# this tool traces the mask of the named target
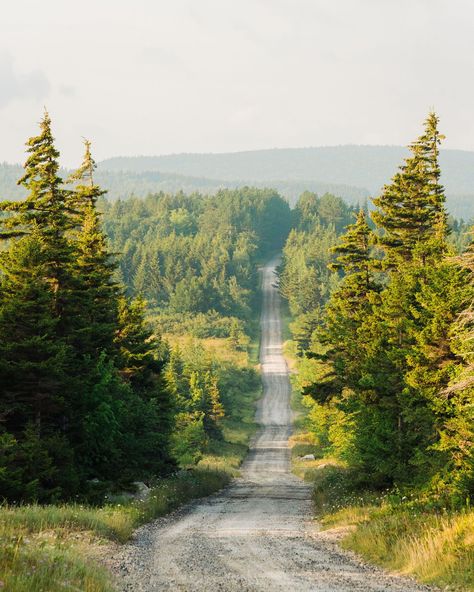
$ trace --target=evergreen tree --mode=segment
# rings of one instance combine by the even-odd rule
[[[208,370],[204,376],[204,387],[206,395],[208,423],[209,426],[208,431],[212,432],[220,438],[222,436],[221,429],[221,423],[225,415],[224,405],[222,405],[218,383],[218,378],[209,371]]]
[[[374,264],[371,253],[371,240],[372,233],[366,221],[365,213],[361,209],[355,222],[347,227],[346,233],[341,237],[339,243],[331,249],[337,256],[335,261],[329,264],[330,269],[343,272],[344,276],[339,286],[333,293],[325,309],[325,321],[319,337],[327,352],[321,359],[330,365],[324,383],[324,389],[320,383],[320,396],[329,389],[328,393],[340,393],[343,385],[355,388],[360,377],[359,367],[362,342],[358,331],[361,324],[370,311],[372,303],[378,290],[373,271]],[[318,390],[317,384],[314,390]]]
[[[119,299],[119,322],[115,341],[117,349],[117,365],[121,375],[131,386],[133,396],[128,403],[124,432],[127,436],[124,442],[125,450],[129,451],[124,455],[134,460],[128,470],[148,474],[152,473],[156,474],[167,470],[172,464],[169,451],[169,442],[173,421],[173,403],[162,372],[164,363],[165,348],[151,332],[145,321],[145,303],[140,297],[130,302],[124,296]]]
[[[340,288],[344,293],[344,297],[348,299],[348,304],[357,304],[366,297],[368,293],[376,288],[374,280],[374,261],[371,254],[372,232],[366,220],[366,213],[361,209],[357,216],[356,222],[348,226],[345,233],[341,238],[339,243],[330,250],[337,255],[336,261],[330,263],[328,267],[333,270],[341,270],[344,275],[344,286]]]
[[[54,294],[54,310],[59,319],[59,331],[62,320],[63,310],[68,301],[70,287],[70,268],[73,258],[73,249],[67,238],[67,233],[74,225],[69,199],[70,193],[63,188],[63,180],[58,176],[59,166],[59,153],[55,147],[51,129],[51,121],[49,115],[46,111],[40,125],[40,134],[29,139],[27,143],[27,151],[29,155],[24,166],[26,172],[18,182],[29,192],[25,201],[0,203],[0,209],[8,214],[2,221],[3,230],[2,238],[10,238],[35,233],[42,246],[44,266],[43,270]]]
[[[454,362],[451,358],[450,383],[435,393],[436,409],[442,412],[438,420],[439,438],[433,448],[442,453],[445,462],[440,471],[440,483],[437,484],[444,494],[451,494],[455,502],[464,504],[466,499],[474,494],[474,358],[472,345],[474,338],[474,314],[473,310],[474,290],[474,246],[472,241],[465,252],[455,260],[468,276],[463,278],[464,283],[459,292],[464,295],[463,309],[453,324],[449,327],[450,347],[456,358]]]
[[[409,146],[412,156],[406,159],[404,164],[393,178],[391,184],[385,186],[381,196],[373,200],[378,209],[373,214],[374,221],[384,231],[379,240],[386,253],[386,262],[388,266],[399,265],[417,258],[424,264],[430,255],[439,256],[443,252],[447,229],[447,217],[444,207],[445,198],[443,188],[440,183],[439,146],[444,137],[438,130],[438,117],[432,111],[426,119],[424,133]]]
[[[72,394],[68,387],[69,379],[68,366],[72,351],[64,339],[72,287],[71,272],[73,249],[68,239],[73,223],[68,203],[69,193],[62,188],[57,159],[59,154],[54,145],[49,116],[46,112],[40,126],[40,134],[30,139],[27,144],[29,155],[25,165],[25,174],[19,181],[29,192],[25,201],[0,203],[0,208],[5,214],[1,221],[2,237],[9,240],[8,249],[2,253],[1,262],[2,274],[0,292],[0,381],[3,428],[15,438],[18,446],[17,469],[28,480],[30,493],[44,499],[49,489],[52,496],[74,490],[76,480],[71,474],[73,462],[71,449],[66,439],[68,417]],[[45,460],[36,465],[25,451],[38,447],[38,456]],[[36,467],[29,476],[27,466]],[[33,440],[37,443],[33,448],[29,445]]]
[[[117,266],[109,250],[106,237],[102,229],[100,215],[97,210],[97,200],[106,192],[94,183],[94,173],[96,166],[90,152],[90,142],[86,140],[84,159],[79,169],[69,177],[69,182],[77,184],[71,194],[70,200],[74,205],[74,211],[76,226],[74,233],[74,245],[76,253],[73,272],[75,281],[75,289],[72,295],[75,307],[73,318],[74,325],[70,337],[78,355],[87,356],[97,359],[102,351],[112,352],[118,318],[118,300],[120,293],[120,288],[114,278]]]

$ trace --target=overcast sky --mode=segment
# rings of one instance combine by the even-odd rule
[[[92,139],[97,160],[116,155],[157,154],[194,151],[217,152],[276,147],[293,147],[344,144],[406,144],[416,137],[427,111],[434,106],[441,118],[441,129],[447,135],[446,147],[474,150],[474,2],[468,0],[17,0],[3,1],[0,25],[0,161],[23,161],[25,139],[34,133],[45,104],[51,113],[58,145],[66,165],[74,165],[81,155],[81,136]]]

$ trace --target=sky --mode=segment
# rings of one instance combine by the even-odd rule
[[[0,26],[0,162],[23,162],[25,140],[35,133],[45,105],[49,110],[64,166],[75,166],[81,157],[83,136],[92,141],[96,160],[119,155],[152,155],[185,152],[221,152],[273,148],[353,144],[407,144],[418,135],[427,112],[434,107],[441,119],[441,130],[447,137],[444,147],[474,150],[474,2],[469,0],[8,0],[2,7]]]

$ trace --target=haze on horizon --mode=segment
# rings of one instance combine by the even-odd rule
[[[20,0],[5,7],[0,24],[0,161],[24,161],[24,141],[34,133],[44,105],[48,106],[65,166],[76,166],[82,151],[81,136],[92,139],[97,161],[115,155],[162,154],[182,152],[221,152],[258,149],[347,144],[407,144],[419,134],[424,117],[433,106],[441,118],[441,130],[447,137],[444,147],[474,150],[473,73],[474,57],[474,4],[466,0],[402,0],[381,2],[377,0],[215,0],[114,0],[84,0],[72,9],[70,3],[57,0]]]

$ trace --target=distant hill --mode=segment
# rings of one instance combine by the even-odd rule
[[[182,191],[186,193],[198,192],[212,194],[225,187],[235,188],[247,185],[275,188],[293,204],[305,190],[313,191],[319,194],[332,193],[340,196],[352,203],[361,202],[369,196],[369,192],[365,189],[338,184],[321,183],[317,181],[293,181],[283,180],[269,181],[255,180],[249,181],[239,180],[223,180],[189,176],[152,170],[141,172],[125,170],[105,170],[101,164],[96,175],[96,181],[107,191],[110,199],[128,198],[132,195],[143,196],[161,191],[166,192],[173,192]],[[23,188],[17,186],[16,181],[22,174],[23,170],[21,166],[2,163],[0,167],[0,199],[19,199],[25,195]],[[70,171],[62,169],[60,173],[63,178],[67,177]]]
[[[371,195],[377,195],[384,184],[388,182],[408,153],[408,149],[398,146],[345,146],[263,150],[216,154],[181,154],[158,156],[116,157],[100,162],[96,180],[108,190],[110,199],[125,198],[131,195],[142,196],[159,191],[170,192],[178,191],[212,193],[223,187],[236,187],[247,185],[275,188],[293,204],[301,193],[306,190],[322,194],[327,192],[339,195],[352,203],[359,203]],[[442,172],[442,181],[446,189],[448,210],[456,217],[467,219],[474,217],[474,152],[455,150],[442,150],[440,157]],[[21,174],[21,168],[17,165],[0,164],[0,198],[20,198],[24,192],[14,184]],[[68,171],[62,171],[63,176],[67,175]]]
[[[344,146],[263,150],[216,154],[181,154],[158,156],[119,157],[107,159],[100,163],[101,169],[111,171],[128,171],[136,173],[151,171],[217,179],[229,183],[265,184],[275,186],[293,200],[293,188],[314,190],[315,185],[341,187],[340,195],[353,202],[365,195],[376,195],[384,184],[388,182],[409,152],[406,148],[397,146],[363,146],[349,145]],[[448,198],[448,207],[453,215],[466,218],[474,215],[474,152],[455,150],[441,150],[440,162],[443,173],[442,179]]]

